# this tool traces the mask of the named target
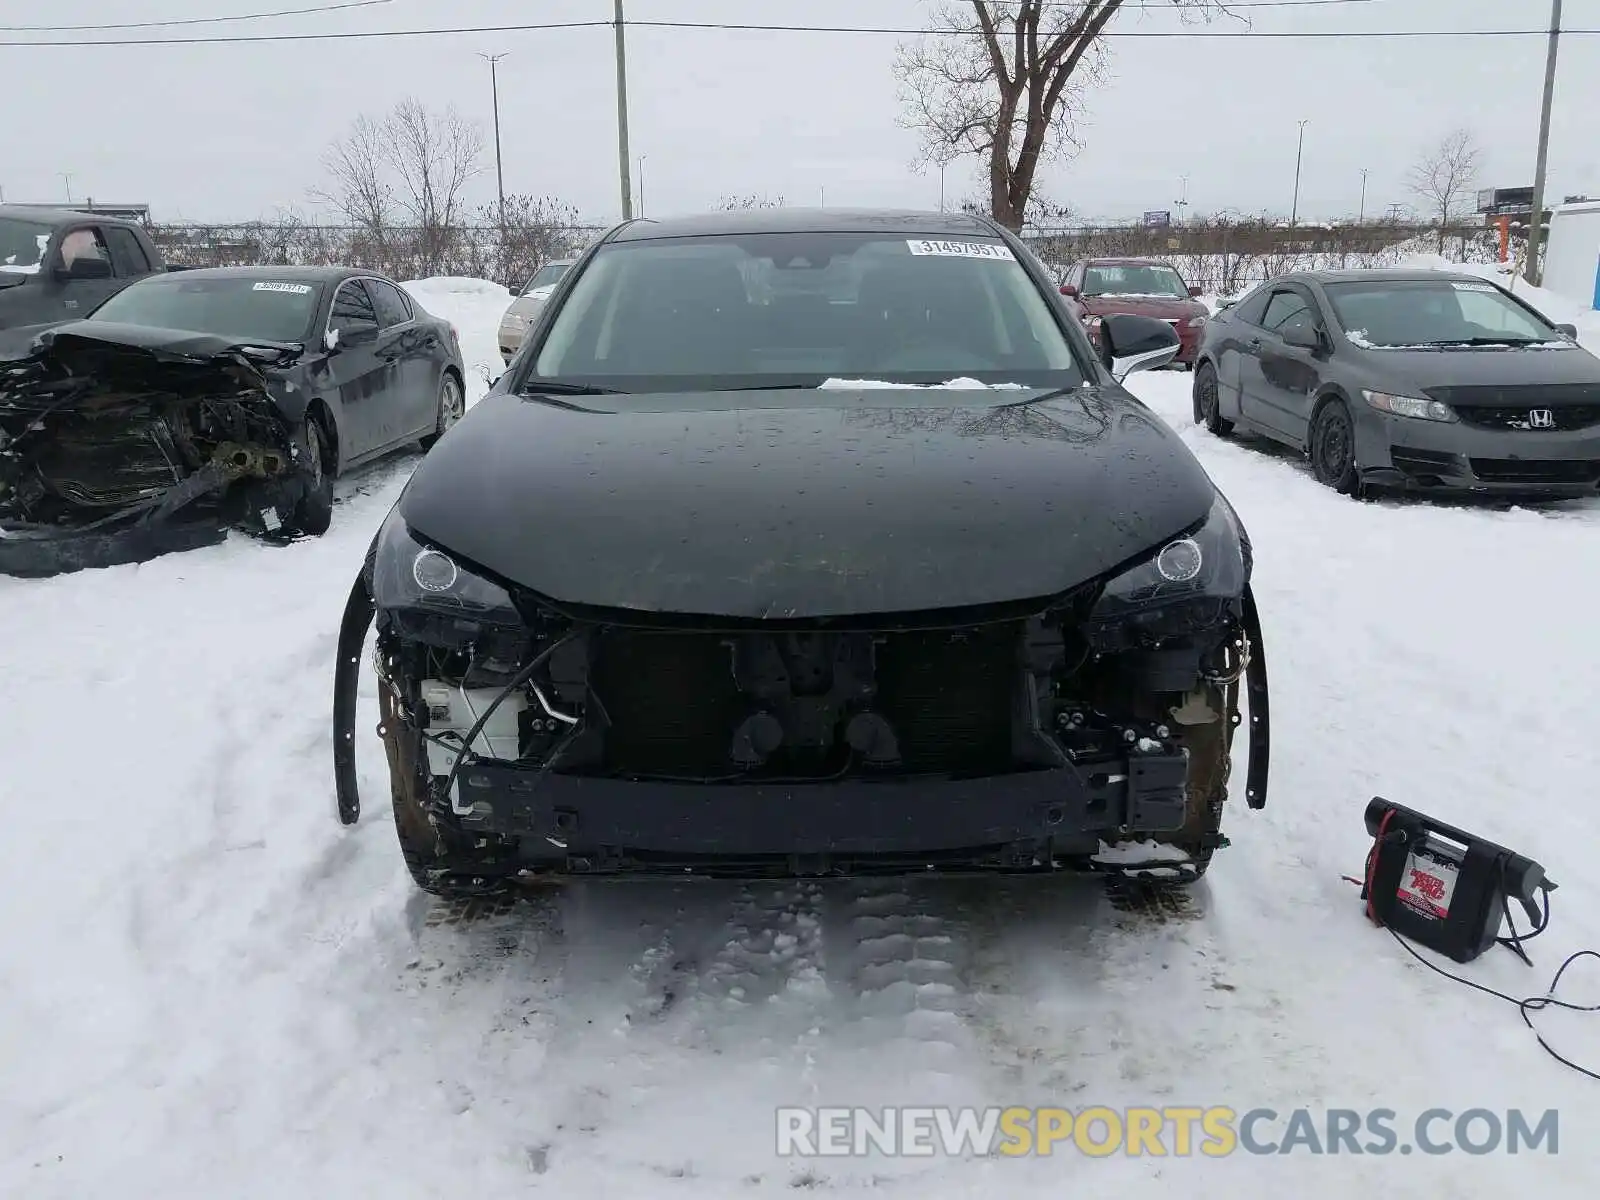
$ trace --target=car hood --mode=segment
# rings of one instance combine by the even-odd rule
[[[214,387],[266,389],[274,369],[298,359],[303,352],[301,344],[233,339],[207,334],[106,322],[78,321],[52,326],[39,333],[26,358],[36,361],[54,363],[73,375],[102,377],[110,381],[159,390],[179,370],[187,383],[205,387],[203,376],[212,375]]]
[[[1136,559],[1205,517],[1217,494],[1208,476],[1173,431],[1120,388],[1085,388],[1034,403],[1002,390],[854,389],[598,397],[548,402],[492,393],[425,456],[400,499],[400,514],[412,531],[475,564],[557,602],[646,612],[782,619],[912,612],[1052,597]]]
[[[1407,387],[1413,392],[1438,388],[1502,388],[1511,393],[1521,388],[1554,385],[1600,385],[1600,359],[1578,346],[1566,342],[1519,348],[1493,347],[1454,348],[1434,350],[1388,350],[1356,348],[1358,353],[1379,380],[1395,380],[1395,387]]]
[[[1094,295],[1081,298],[1081,303],[1090,315],[1133,315],[1164,319],[1183,319],[1208,313],[1206,307],[1192,298],[1141,296]]]

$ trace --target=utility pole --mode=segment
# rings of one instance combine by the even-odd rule
[[[1365,197],[1367,186],[1367,181],[1369,173],[1369,169],[1361,169],[1361,175],[1362,179],[1360,204],[1358,214],[1358,226],[1364,222],[1364,211]]]
[[[1562,0],[1552,0],[1552,7],[1537,149],[1532,213],[1528,233],[1525,272],[1525,279],[1537,287],[1542,273],[1539,268],[1548,146],[1561,20]]]
[[[946,207],[945,196],[945,171],[949,160],[941,159],[939,166],[939,180],[940,184],[939,195],[939,212],[944,212]]]
[[[1304,130],[1309,120],[1300,120],[1299,125],[1299,138],[1297,148],[1294,189],[1294,197],[1292,207],[1290,225],[1291,232],[1295,227],[1297,220],[1301,170],[1303,152]]]
[[[503,237],[506,225],[505,214],[505,197],[504,193],[497,77],[497,62],[506,57],[505,53],[491,55],[480,52],[479,56],[487,61],[491,68],[491,82],[492,86],[498,209],[501,232]]]
[[[63,172],[60,176],[64,180],[66,201],[69,206],[72,202],[71,187],[72,173]]]
[[[629,176],[630,160],[628,124],[628,110],[626,84],[626,63],[623,0],[614,0],[614,13],[619,168],[620,194],[623,220],[629,220],[633,217],[631,184]]]

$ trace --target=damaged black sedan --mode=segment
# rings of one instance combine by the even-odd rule
[[[1128,371],[1166,364],[1179,348],[1170,326],[1142,317],[1107,318],[1112,368],[1103,366],[1037,261],[1009,231],[969,215],[772,210],[620,225],[583,256],[539,318],[516,365],[420,465],[373,543],[345,610],[335,688],[335,778],[341,820],[356,822],[355,713],[365,634],[376,623],[380,718],[400,847],[416,883],[439,895],[496,890],[530,878],[647,874],[738,877],[1086,869],[1180,883],[1199,878],[1219,845],[1236,728],[1250,712],[1246,804],[1265,804],[1268,696],[1248,537],[1237,515],[1175,433],[1119,385]]]
[[[278,540],[323,533],[332,521],[334,476],[396,449],[434,441],[463,411],[463,364],[453,327],[425,312],[390,280],[341,268],[228,268],[151,277],[121,290],[84,319],[44,329],[21,355],[0,359],[0,574],[39,576],[132,562],[221,540],[231,527]]]

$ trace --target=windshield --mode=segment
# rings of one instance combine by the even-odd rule
[[[1188,298],[1188,289],[1178,272],[1170,266],[1147,264],[1114,264],[1086,267],[1082,295],[1138,296]]]
[[[52,233],[50,226],[4,217],[0,222],[0,272],[12,274],[37,274]]]
[[[1083,378],[1049,302],[1007,247],[999,241],[949,242],[874,233],[763,233],[612,243],[599,250],[567,295],[530,369],[538,376],[631,391],[709,390],[769,387],[816,387],[833,378],[918,385],[963,379],[1049,388],[1076,386]]]
[[[571,264],[552,262],[545,265],[533,276],[522,294],[526,295],[537,289],[554,285],[565,272]]]
[[[316,314],[322,285],[290,280],[274,280],[258,277],[191,277],[179,273],[133,284],[106,301],[89,319],[275,342],[305,342]]]
[[[1489,282],[1445,280],[1383,281],[1331,284],[1324,286],[1340,326],[1351,341],[1360,346],[1393,347],[1564,342],[1557,331]]]

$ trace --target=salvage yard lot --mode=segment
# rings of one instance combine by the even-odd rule
[[[1346,1197],[1391,1181],[1429,1195],[1482,1195],[1514,1183],[1561,1197],[1592,1196],[1600,1152],[1583,1134],[1594,1086],[1544,1056],[1510,1007],[1440,979],[1363,921],[1354,886],[1367,846],[1360,814],[1375,793],[1508,844],[1544,863],[1557,883],[1552,930],[1531,947],[1535,971],[1496,950],[1465,973],[1517,996],[1541,992],[1565,955],[1600,941],[1600,891],[1583,873],[1596,854],[1594,696],[1599,670],[1600,502],[1498,511],[1470,505],[1350,501],[1318,486],[1303,466],[1269,447],[1215,440],[1191,424],[1188,374],[1135,375],[1130,386],[1187,439],[1250,527],[1273,689],[1275,770],[1265,812],[1231,801],[1224,848],[1185,913],[1120,913],[1091,887],[1055,881],[903,887],[584,885],[521,912],[459,927],[438,924],[395,853],[370,672],[364,678],[360,773],[368,808],[353,831],[333,818],[329,714],[335,632],[352,573],[416,458],[401,458],[343,482],[330,534],[278,549],[246,540],[140,565],[40,581],[0,580],[7,710],[6,938],[0,944],[0,1194],[22,1196],[422,1197],[542,1186],[569,1194],[712,1198],[789,1194],[791,1187],[927,1197],[1101,1195]],[[775,1160],[773,1108],[786,1104],[1348,1107],[1563,1110],[1559,1155],[1162,1160],[1075,1155],[1005,1162]],[[459,326],[473,398],[500,364],[495,335],[506,292],[461,280],[410,285],[431,311]],[[1582,1016],[1549,1012],[1534,1019],[1564,1055],[1596,1064],[1600,1038]],[[1573,999],[1600,998],[1588,964],[1573,971]]]

